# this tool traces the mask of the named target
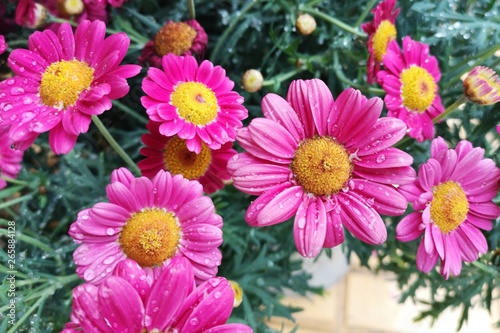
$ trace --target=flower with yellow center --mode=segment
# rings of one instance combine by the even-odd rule
[[[436,96],[437,85],[436,84],[433,76],[424,68],[417,66],[411,66],[411,67],[402,71],[401,76],[401,97],[403,101],[403,105],[409,110],[415,112],[422,113],[428,109],[432,104]]]
[[[469,204],[466,196],[462,188],[458,183],[452,181],[448,181],[433,187],[433,198],[431,203],[430,214],[431,219],[434,221],[441,231],[446,234],[453,231],[464,221],[469,210]]]
[[[90,87],[93,80],[94,69],[84,62],[77,60],[63,60],[61,61],[52,63],[45,71],[42,75],[40,86],[40,97],[43,103],[48,106],[64,109],[71,105],[75,104],[80,93]]]
[[[306,192],[319,196],[327,196],[337,193],[344,187],[351,176],[353,167],[349,159],[349,154],[343,146],[330,137],[317,137],[312,139],[306,139],[300,143],[290,167],[298,183],[303,187]]]
[[[464,93],[470,101],[482,105],[491,105],[500,102],[500,80],[495,72],[490,68],[482,66],[475,66],[465,78],[463,82]]]
[[[168,212],[161,209],[154,208],[136,213],[126,222],[119,236],[119,242],[124,253],[143,267],[148,267],[161,266],[165,260],[172,258],[176,254],[179,241],[181,237],[181,229],[178,221],[172,212]]]
[[[106,189],[109,202],[102,202],[80,212],[77,219],[70,227],[69,233],[80,245],[73,254],[79,276],[92,283],[99,284],[107,275],[111,273],[117,264],[128,258],[136,262],[151,279],[155,279],[173,258],[184,257],[195,265],[196,281],[200,283],[216,275],[217,269],[221,262],[221,252],[217,249],[222,243],[222,218],[215,213],[215,208],[211,199],[203,194],[203,188],[199,182],[186,179],[180,175],[173,175],[166,171],[161,170],[151,179],[144,177],[135,178],[127,169],[121,168],[112,172],[111,182]]]
[[[82,0],[57,0],[58,9],[60,13],[64,16],[68,16],[77,15],[81,14],[85,8],[84,4]]]
[[[179,116],[187,122],[197,125],[207,125],[216,119],[219,109],[216,96],[212,90],[202,83],[196,82],[183,82],[174,87],[174,91],[171,95],[171,103],[176,109]]]
[[[197,33],[195,29],[188,24],[183,22],[178,22],[168,21],[157,33],[154,38],[154,47],[157,55],[162,56],[171,53],[178,55],[184,55],[192,46]]]
[[[164,154],[164,161],[166,170],[167,170],[173,174],[181,174],[186,178],[192,180],[197,179],[205,174],[209,167],[212,159],[211,150],[202,142],[202,148],[199,154],[192,152],[187,149],[185,141],[177,136],[175,136],[166,143]]]
[[[373,50],[376,62],[380,62],[382,61],[387,49],[388,43],[396,38],[397,32],[395,25],[389,20],[383,20],[378,27],[373,37]]]

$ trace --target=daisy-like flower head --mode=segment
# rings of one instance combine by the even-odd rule
[[[79,134],[88,130],[92,115],[98,115],[111,108],[111,100],[120,98],[128,94],[129,88],[126,78],[136,75],[140,70],[140,66],[134,65],[119,66],[127,51],[130,41],[126,33],[118,33],[105,38],[105,24],[100,21],[81,21],[74,34],[69,24],[61,24],[57,34],[50,30],[35,32],[28,39],[29,50],[17,49],[10,54],[8,61],[15,76],[0,83],[0,123],[11,125],[9,136],[15,142],[25,141],[50,130],[49,139],[50,146],[57,155],[69,152],[73,147]]]
[[[47,8],[51,15],[69,20],[73,20],[78,23],[82,22],[83,20],[87,20],[91,21],[98,20],[105,22],[108,22],[107,2],[104,0],[94,1],[96,0],[40,0],[43,5]],[[59,23],[50,23],[45,27],[56,32],[60,25]]]
[[[472,70],[465,78],[463,82],[464,93],[470,101],[482,105],[487,105],[494,104],[500,101],[500,80],[495,72],[490,68],[483,66],[475,66]]]
[[[148,63],[152,66],[158,68],[162,68],[162,57],[170,53],[180,56],[191,55],[196,57],[200,62],[206,51],[208,40],[208,36],[200,24],[195,19],[180,22],[176,22],[168,20],[164,26],[158,31],[153,40],[146,44],[138,60],[142,63]]]
[[[11,178],[16,178],[21,169],[21,164],[23,157],[23,150],[13,149],[11,148],[12,143],[8,135],[8,126],[0,126],[0,175],[5,176]],[[0,190],[6,187],[6,181],[0,178]]]
[[[73,289],[72,322],[68,323],[63,333],[87,332],[98,333],[126,332],[133,333],[171,332],[194,333],[236,333],[250,333],[254,331],[247,325],[234,323],[230,324],[225,324],[232,312],[234,295],[229,282],[224,277],[214,277],[195,288],[193,273],[191,266],[185,258],[174,258],[153,283],[147,283],[147,278],[141,268],[134,262],[130,260],[121,262],[114,270],[113,275],[108,277],[98,286],[87,283]]]
[[[185,141],[177,136],[167,137],[159,133],[159,128],[160,124],[155,122],[149,122],[146,126],[150,132],[143,135],[142,140],[146,147],[141,148],[140,153],[147,158],[138,163],[139,168],[144,176],[151,178],[155,176],[159,170],[164,170],[168,171],[172,174],[181,174],[184,178],[192,180],[197,180],[202,184],[205,193],[210,194],[224,187],[224,181],[228,181],[231,177],[226,170],[227,166],[227,161],[236,154],[231,142],[222,145],[220,149],[214,150],[208,148],[206,144],[202,142],[201,152],[197,154],[188,150]]]
[[[413,40],[408,36],[403,39],[403,47],[401,51],[396,41],[390,41],[384,60],[384,69],[377,74],[377,79],[387,93],[384,99],[389,116],[399,118],[407,124],[410,136],[420,142],[432,139],[435,133],[432,119],[444,111],[440,96],[438,94],[438,85],[441,75],[436,57],[429,55],[429,46]]]
[[[222,218],[214,213],[215,209],[212,200],[202,194],[202,187],[199,182],[186,180],[180,175],[174,175],[160,170],[152,180],[145,177],[136,178],[127,170],[122,168],[112,172],[111,183],[106,189],[109,202],[102,202],[80,212],[77,219],[70,227],[69,234],[80,245],[73,254],[77,269],[77,274],[87,281],[97,284],[121,261],[130,258],[137,262],[145,271],[151,279],[155,278],[172,258],[179,256],[187,257],[193,267],[197,281],[204,281],[216,275],[221,259],[221,252],[217,249],[222,242]]]
[[[361,27],[364,32],[368,34],[368,43],[369,58],[367,64],[367,82],[370,84],[374,83],[376,76],[380,69],[380,65],[387,50],[388,43],[396,38],[397,32],[395,25],[395,20],[401,10],[399,8],[394,9],[397,0],[386,0],[379,3],[371,12],[374,13],[373,21],[362,24]]]
[[[149,118],[153,121],[161,123],[159,131],[162,135],[169,136],[176,135],[180,138],[185,140],[189,151],[200,153],[204,142],[211,149],[220,149],[222,145],[235,140],[236,130],[242,126],[241,120],[247,118],[248,112],[243,105],[243,97],[233,90],[234,82],[227,77],[224,69],[219,66],[215,66],[206,59],[198,66],[195,58],[191,56],[177,56],[171,53],[163,57],[162,70],[155,68],[150,68],[147,76],[142,83],[142,87],[146,95],[141,98],[142,105],[146,108]]]
[[[6,42],[5,41],[5,37],[2,35],[0,35],[0,54],[4,53],[7,48],[8,47]]]
[[[414,183],[401,186],[399,190],[412,204],[415,211],[402,219],[395,230],[397,239],[404,242],[412,241],[423,235],[418,248],[416,262],[418,269],[426,273],[432,270],[440,258],[440,272],[447,280],[450,274],[459,276],[463,261],[470,262],[477,260],[479,253],[486,254],[488,247],[487,242],[480,230],[492,230],[492,220],[499,216],[500,210],[492,200],[497,195],[500,172],[492,159],[483,158],[484,148],[474,148],[470,142],[463,140],[454,149],[450,149],[442,138],[438,137],[431,143],[431,158],[419,168],[418,177]]]
[[[393,185],[410,183],[414,180],[415,172],[410,166],[413,160],[407,153],[391,147],[405,135],[406,127],[402,121],[393,117],[379,118],[383,104],[380,98],[367,99],[359,91],[350,88],[341,93],[335,102],[329,89],[321,80],[315,79],[306,81],[298,80],[291,83],[286,100],[275,94],[267,94],[262,101],[263,118],[254,118],[249,126],[238,131],[237,140],[246,152],[234,156],[228,163],[228,169],[234,180],[234,186],[242,191],[259,197],[252,202],[246,213],[246,221],[253,226],[267,226],[283,222],[295,215],[294,230],[295,243],[300,254],[306,257],[315,257],[323,247],[332,247],[344,242],[343,224],[354,236],[369,244],[381,244],[386,240],[387,232],[380,214],[397,216],[403,214],[407,206],[405,198],[397,192]]]

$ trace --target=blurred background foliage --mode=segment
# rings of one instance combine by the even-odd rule
[[[324,0],[215,0],[196,2],[196,18],[208,33],[209,41],[206,58],[226,69],[228,75],[235,83],[235,90],[243,94],[250,116],[245,122],[262,115],[259,102],[266,93],[275,93],[285,97],[291,79],[322,78],[335,96],[349,86],[359,89],[368,97],[385,95],[379,86],[366,84],[366,38],[359,25],[372,19],[371,10],[379,1],[353,0],[346,1]],[[83,282],[76,277],[72,254],[76,247],[66,232],[79,211],[105,199],[105,190],[112,169],[125,165],[94,126],[81,137],[72,152],[63,156],[55,156],[48,146],[46,137],[42,135],[26,153],[19,181],[0,192],[0,235],[5,236],[7,221],[16,221],[17,257],[17,324],[8,332],[58,332],[69,319],[72,288]],[[310,274],[303,270],[301,261],[291,256],[295,251],[291,221],[267,228],[250,228],[244,220],[244,212],[253,198],[229,186],[211,196],[224,220],[223,260],[218,274],[239,282],[244,292],[243,304],[234,309],[231,321],[248,323],[257,332],[273,332],[265,323],[270,316],[292,317],[296,310],[278,302],[285,290],[290,289],[304,295],[309,292],[321,293],[321,288],[309,284]],[[401,11],[396,20],[399,41],[406,35],[430,45],[431,54],[438,58],[441,71],[440,93],[446,108],[462,95],[461,76],[476,65],[486,65],[500,73],[500,2],[493,0],[471,0],[421,1],[409,0],[396,2]],[[478,305],[489,308],[500,283],[500,222],[495,220],[493,230],[486,233],[491,251],[472,264],[465,264],[460,276],[445,280],[435,271],[424,275],[414,266],[417,242],[403,243],[395,241],[395,227],[400,218],[387,218],[388,241],[380,246],[368,246],[347,234],[343,248],[347,256],[356,255],[365,267],[374,255],[378,260],[374,270],[394,272],[401,290],[401,301],[425,302],[427,310],[417,315],[416,319],[437,318],[446,307],[460,307],[463,312],[457,330],[467,318],[469,307]],[[127,32],[133,40],[125,62],[136,63],[143,46],[167,20],[182,21],[190,18],[187,1],[128,0],[121,9],[111,9],[109,29]],[[468,103],[436,127],[436,134],[445,138],[453,147],[461,138],[485,149],[485,156],[499,162],[499,137],[493,127],[500,122],[500,104],[483,107]],[[140,160],[140,135],[145,132],[144,124],[147,116],[139,101],[142,94],[140,83],[147,72],[145,67],[140,75],[130,80],[131,92],[100,117],[113,136],[135,161]],[[250,68],[259,69],[265,78],[264,87],[256,93],[245,93],[240,84],[241,75]],[[413,156],[415,169],[429,157],[429,142],[418,143],[410,139],[401,147]],[[311,35],[303,36],[296,31],[295,20],[300,13],[308,13],[317,19],[317,28]],[[26,40],[32,30],[24,28],[7,36],[7,42],[16,40],[12,47],[26,47]],[[0,313],[6,313],[8,283],[0,287]],[[416,289],[429,288],[431,302],[415,298]],[[7,255],[1,251],[0,278],[5,282]],[[1,320],[0,332],[7,331],[7,320]],[[5,251],[6,239],[2,237],[1,248]],[[3,64],[2,73],[8,71]],[[349,28],[339,26],[338,21]]]

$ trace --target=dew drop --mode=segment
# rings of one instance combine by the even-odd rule
[[[298,222],[298,226],[301,230],[302,229],[305,227],[306,221],[305,217],[302,217],[298,219],[297,224]]]
[[[112,228],[107,228],[106,233],[107,235],[111,236],[115,234],[115,230]]]
[[[193,318],[190,320],[190,324],[194,326],[195,326],[199,324],[199,320],[197,318]]]
[[[219,291],[216,291],[214,294],[214,298],[217,299],[219,299],[222,295],[223,294]]]
[[[386,159],[386,158],[385,154],[383,154],[379,155],[376,159],[376,162],[379,163],[381,163],[385,161]]]

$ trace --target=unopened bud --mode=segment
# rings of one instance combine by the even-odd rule
[[[494,104],[500,101],[500,81],[497,74],[490,68],[483,66],[475,66],[472,70],[465,78],[463,82],[464,93],[470,101],[482,105],[487,105]]]
[[[250,92],[255,92],[261,89],[263,84],[264,79],[261,73],[261,72],[255,69],[251,69],[246,71],[242,77],[241,82],[245,91]]]
[[[237,282],[232,280],[228,280],[230,284],[234,294],[234,299],[233,308],[237,307],[242,303],[243,295],[243,291],[241,287]]]
[[[311,15],[307,14],[302,14],[297,17],[296,22],[296,26],[300,34],[304,35],[308,35],[312,33],[316,28],[317,25],[315,19]]]
[[[84,4],[82,0],[58,0],[58,8],[61,13],[68,16],[78,15],[82,13],[84,9]]]

